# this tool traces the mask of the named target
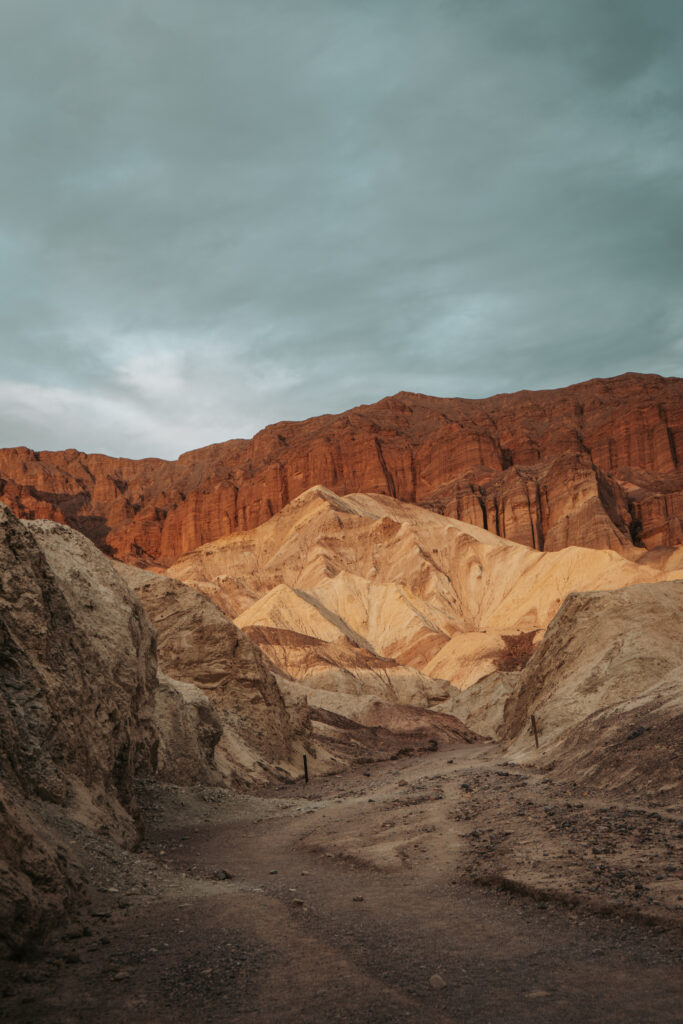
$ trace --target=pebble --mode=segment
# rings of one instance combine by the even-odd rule
[[[429,983],[432,988],[438,990],[446,987],[446,983],[440,974],[434,974],[429,978]]]

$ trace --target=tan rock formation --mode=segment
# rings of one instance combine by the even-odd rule
[[[184,553],[227,534],[250,529],[262,523],[311,486],[319,483],[342,495],[357,492],[381,493],[435,509],[536,549],[554,550],[571,545],[622,550],[632,556],[641,548],[683,544],[683,380],[630,373],[609,380],[594,380],[555,391],[523,392],[479,400],[446,399],[405,393],[337,415],[269,426],[249,441],[235,440],[186,453],[175,462],[118,459],[72,451],[39,453],[24,448],[0,450],[0,498],[21,516],[52,518],[80,529],[107,552],[132,563],[168,565]]]
[[[313,775],[346,765],[349,761],[382,759],[406,749],[431,749],[434,743],[471,742],[475,735],[454,718],[427,710],[427,705],[446,696],[449,686],[347,642],[328,642],[288,631],[257,628],[249,631],[255,639],[260,639],[274,663],[205,596],[177,580],[118,563],[117,568],[142,601],[158,632],[159,664],[169,673],[200,688],[221,718],[224,730],[216,751],[216,762],[223,772],[238,781],[257,780],[274,775],[301,775],[304,751]],[[415,708],[401,709],[398,704],[417,704]]]
[[[237,782],[267,778],[277,768],[299,775],[304,744],[310,746],[305,709],[287,708],[277,684],[274,669],[260,649],[206,597],[180,581],[115,562],[119,572],[139,598],[157,631],[159,665],[164,672],[180,681],[181,691],[187,694],[198,688],[218,714],[223,729],[216,752],[217,764],[225,776]]]
[[[455,691],[441,707],[444,713],[452,714],[458,718],[469,728],[490,739],[500,740],[503,729],[504,710],[507,701],[520,685],[521,671],[504,672],[500,671],[492,671],[481,678],[465,690]]]
[[[366,648],[343,642],[326,642],[312,636],[285,630],[257,626],[245,628],[245,632],[268,656],[282,673],[305,684],[314,705],[323,699],[315,691],[323,690],[340,694],[359,695],[371,695],[391,704],[406,704],[427,707],[446,699],[450,693],[450,687],[445,680],[431,677],[393,660],[376,656]]]
[[[254,530],[211,543],[177,561],[167,572],[203,591],[223,607],[239,611],[235,623],[271,644],[274,662],[299,680],[313,676],[312,647],[363,682],[360,686],[345,684],[341,671],[336,674],[338,689],[361,692],[372,681],[360,672],[363,659],[367,668],[381,658],[388,677],[392,679],[392,662],[463,688],[496,667],[510,646],[504,638],[544,630],[570,591],[615,588],[680,575],[680,570],[663,571],[625,559],[615,552],[573,548],[543,553],[503,539],[481,529],[381,495],[350,495],[342,498],[318,486],[295,499],[284,510]],[[419,704],[424,685],[417,677],[410,702]],[[327,669],[327,689],[334,687],[335,674]],[[370,689],[377,697],[386,697],[380,689]]]
[[[611,789],[646,795],[667,803],[682,796],[683,762],[680,740],[683,726],[683,580],[630,587],[615,591],[571,594],[564,602],[535,654],[520,673],[493,673],[443,705],[473,729],[507,741],[509,753],[517,760],[550,764],[580,784],[584,780]],[[536,719],[540,745],[537,751],[529,720],[532,713]]]
[[[156,780],[180,786],[207,785],[223,785],[227,775],[217,768],[217,746],[223,735],[224,725],[208,697],[198,687],[171,678],[160,672],[158,676],[159,685],[155,691],[152,716],[156,738],[154,756]]]
[[[450,678],[457,665],[457,675],[453,679],[453,684],[464,691],[485,675],[495,671],[507,657],[510,647],[510,640],[516,637],[526,637],[528,634],[507,634],[494,630],[485,630],[480,632],[459,633],[452,637],[425,666],[425,674],[439,678]],[[536,630],[532,635],[537,642],[542,636],[543,630]],[[527,660],[531,653],[531,646],[524,653]]]
[[[454,716],[423,709],[383,703],[373,698],[357,698],[321,690],[316,696],[321,696],[320,706],[311,706],[310,719],[316,743],[336,756],[339,764],[362,763],[398,758],[426,751],[435,751],[441,744],[448,745],[476,742],[480,738]],[[300,688],[295,682],[287,684],[295,694]]]

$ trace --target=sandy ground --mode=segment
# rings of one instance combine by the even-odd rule
[[[92,881],[91,904],[80,917],[29,959],[0,967],[0,1019],[21,1024],[226,1022],[382,1024],[395,1021],[465,1024],[681,1022],[681,823],[671,808],[625,805],[522,766],[502,762],[495,746],[462,746],[352,770],[335,777],[247,795],[210,790],[153,787],[142,792],[147,838],[137,854],[124,854],[94,841],[85,849]]]

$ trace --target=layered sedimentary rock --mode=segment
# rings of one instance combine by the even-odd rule
[[[427,707],[447,698],[451,689],[444,680],[432,678],[391,658],[384,658],[355,643],[326,641],[312,635],[264,626],[247,626],[244,631],[268,656],[278,669],[292,679],[298,680],[317,693],[313,703],[320,703],[319,690],[358,696],[371,695],[391,704],[408,704],[418,707]]]
[[[182,558],[166,572],[204,592],[261,643],[281,669],[312,688],[385,697],[383,688],[392,687],[401,702],[419,705],[443,699],[439,678],[463,689],[494,668],[518,667],[526,661],[567,594],[575,590],[611,589],[674,577],[681,571],[642,566],[612,551],[568,548],[555,552],[540,552],[494,535],[482,529],[385,496],[356,494],[341,497],[322,487],[314,487],[258,528],[208,544]]]
[[[609,380],[596,380],[554,391],[523,392],[480,400],[435,398],[405,393],[340,414],[272,425],[249,440],[231,441],[184,454],[175,463],[151,458],[136,461],[70,451],[52,453],[18,449],[0,450],[0,498],[22,516],[51,518],[77,527],[108,553],[132,563],[167,565],[186,552],[219,537],[258,526],[315,483],[324,485],[341,495],[356,492],[380,493],[429,507],[537,549],[554,550],[570,545],[621,550],[635,558],[640,550],[683,543],[683,380],[629,374]]]
[[[442,744],[450,745],[475,742],[482,739],[454,716],[422,708],[390,704],[372,699],[353,699],[329,692],[321,692],[322,702],[311,709],[311,721],[316,739],[344,761],[360,760],[364,763],[389,757],[394,760],[409,754],[435,750]]]
[[[277,637],[267,630],[250,631],[263,643],[263,650],[221,612],[210,599],[180,581],[119,563],[117,568],[139,596],[158,631],[159,664],[181,681],[177,686],[195,684],[220,717],[223,729],[216,751],[216,763],[226,776],[237,782],[300,776],[305,752],[310,770],[316,775],[358,760],[380,760],[410,750],[433,749],[435,743],[471,742],[477,737],[454,717],[429,710],[427,705],[446,696],[449,686],[358,648],[331,644],[297,634]],[[275,664],[262,651],[275,656]]]

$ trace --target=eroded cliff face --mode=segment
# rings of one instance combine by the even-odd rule
[[[683,380],[649,375],[630,374],[607,380],[595,380],[555,391],[523,392],[480,400],[444,399],[404,393],[342,414],[271,425],[249,441],[231,441],[184,454],[176,461],[118,459],[72,451],[39,453],[26,449],[0,450],[0,498],[22,517],[50,518],[81,530],[106,552],[131,563],[169,565],[181,555],[219,537],[257,527],[312,485],[321,484],[341,495],[357,492],[381,493],[429,507],[537,549],[556,550],[571,545],[619,550],[636,555],[639,549],[683,544]]]
[[[128,848],[139,838],[134,783],[141,779],[180,784],[224,784],[214,762],[214,751],[223,727],[213,707],[199,689],[158,675],[155,632],[141,604],[109,561],[87,538],[66,526],[47,521],[22,522],[0,503],[0,955],[19,952],[84,898],[90,873],[85,861],[94,840]]]
[[[53,821],[61,815],[89,830],[105,831],[115,841],[127,845],[135,838],[132,789],[137,756],[148,748],[151,734],[148,717],[157,683],[153,631],[142,608],[108,562],[84,537],[51,523],[22,524],[0,504],[0,952],[19,947],[37,930],[55,920],[76,893],[80,883],[65,843],[59,842]]]
[[[141,601],[157,631],[159,666],[180,683],[199,689],[219,717],[222,729],[216,754],[218,764],[224,776],[237,782],[257,781],[270,778],[283,770],[301,771],[301,753],[310,746],[305,709],[288,708],[278,687],[273,667],[260,649],[207,597],[177,580],[118,563],[118,571]]]

